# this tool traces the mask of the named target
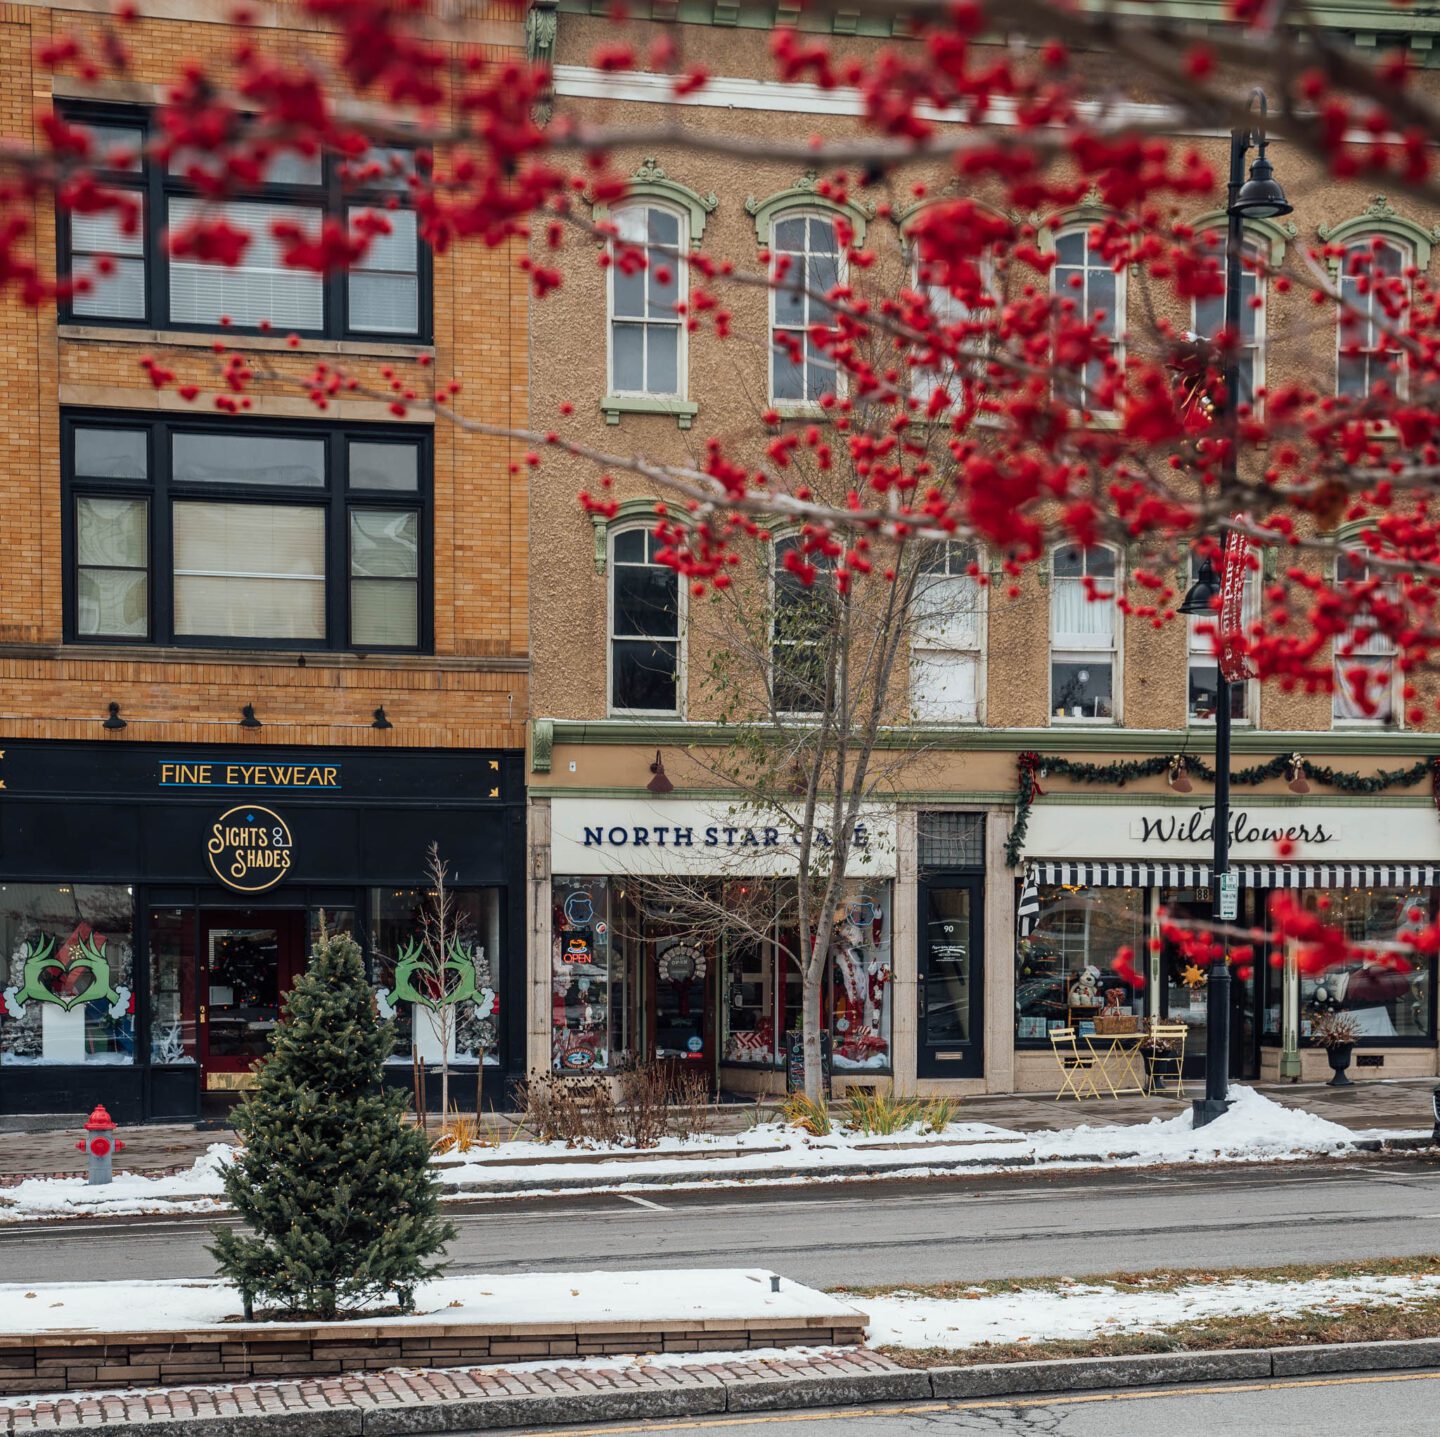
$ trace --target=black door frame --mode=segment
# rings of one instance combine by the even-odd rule
[[[985,1068],[984,1011],[985,966],[984,928],[985,875],[973,869],[922,869],[917,885],[916,1004],[916,1078],[982,1078]],[[926,998],[929,969],[929,898],[931,890],[963,888],[970,893],[970,1041],[963,1045],[963,1058],[942,1059],[926,1040]],[[956,1051],[956,1044],[943,1044],[944,1050]]]

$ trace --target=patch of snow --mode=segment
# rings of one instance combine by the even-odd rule
[[[907,1132],[884,1136],[840,1130],[817,1138],[779,1123],[761,1124],[741,1134],[667,1137],[654,1149],[519,1141],[436,1158],[434,1168],[447,1198],[474,1200],[495,1191],[506,1197],[585,1192],[622,1192],[647,1186],[641,1179],[661,1179],[673,1190],[759,1183],[768,1185],[925,1176],[948,1172],[947,1163],[962,1163],[973,1174],[1003,1172],[1033,1165],[1147,1165],[1225,1161],[1284,1161],[1349,1150],[1361,1135],[1306,1111],[1281,1105],[1245,1086],[1231,1086],[1231,1110],[1203,1129],[1194,1131],[1189,1111],[1139,1124],[1100,1123],[1026,1134],[982,1123],[955,1123],[938,1133]],[[83,1178],[31,1179],[0,1191],[0,1223],[71,1216],[212,1211],[223,1206],[220,1173],[234,1149],[217,1143],[186,1172],[161,1178],[122,1173],[111,1185],[91,1188]],[[826,1172],[844,1166],[844,1176]]]
[[[437,1323],[567,1324],[618,1321],[661,1321],[855,1316],[854,1305],[784,1278],[773,1292],[769,1270],[700,1269],[675,1271],[552,1273],[444,1277],[418,1288],[415,1314],[399,1317],[352,1319],[368,1328]],[[0,1334],[189,1331],[220,1326],[226,1331],[273,1329],[274,1324],[240,1322],[242,1308],[237,1290],[218,1280],[160,1280],[80,1283],[0,1284]],[[352,1322],[342,1321],[325,1326],[343,1331]]]
[[[901,1294],[859,1300],[872,1319],[866,1337],[871,1346],[962,1348],[1063,1339],[1085,1339],[1112,1333],[1150,1331],[1222,1316],[1289,1316],[1361,1306],[1401,1306],[1440,1295],[1440,1276],[1420,1275],[1271,1282],[1245,1279],[1190,1285],[1150,1292],[1117,1289],[1107,1284],[1069,1283],[1057,1290],[1032,1290],[993,1295],[977,1289],[975,1297],[937,1299]]]

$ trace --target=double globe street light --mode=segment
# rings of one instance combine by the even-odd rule
[[[1216,416],[1225,429],[1220,492],[1233,491],[1236,476],[1242,316],[1241,271],[1245,221],[1283,217],[1293,211],[1267,157],[1265,122],[1268,108],[1265,93],[1255,88],[1250,103],[1259,102],[1259,125],[1232,129],[1226,215],[1223,384],[1224,394]],[[1208,973],[1206,1015],[1207,1024],[1205,1098],[1193,1100],[1193,1126],[1198,1129],[1227,1111],[1232,997],[1225,942],[1219,942]],[[1234,918],[1223,908],[1229,855],[1232,684],[1224,674],[1217,655],[1215,721],[1215,782],[1211,887],[1213,920],[1218,925]],[[1212,560],[1207,558],[1177,611],[1189,617],[1215,618],[1222,585]],[[1259,147],[1248,178],[1243,177],[1247,153]]]

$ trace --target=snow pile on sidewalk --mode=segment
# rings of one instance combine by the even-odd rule
[[[673,1189],[757,1183],[811,1183],[888,1176],[916,1176],[953,1171],[995,1173],[1034,1166],[1153,1165],[1191,1162],[1292,1160],[1351,1148],[1358,1135],[1319,1116],[1279,1104],[1247,1087],[1231,1087],[1233,1106],[1222,1118],[1196,1132],[1189,1112],[1140,1124],[1087,1124],[1069,1130],[1022,1133],[982,1123],[955,1123],[936,1133],[912,1129],[885,1137],[842,1130],[816,1137],[778,1123],[761,1124],[742,1134],[668,1138],[644,1153],[610,1144],[568,1149],[564,1144],[520,1141],[435,1158],[435,1170],[447,1198],[483,1197],[488,1193],[543,1194],[555,1191],[622,1191],[662,1183]],[[122,1173],[110,1186],[90,1188],[83,1178],[33,1179],[0,1190],[0,1223],[55,1217],[213,1211],[223,1207],[221,1172],[233,1149],[217,1143],[186,1172],[161,1178]]]
[[[109,1185],[89,1186],[86,1178],[31,1178],[0,1190],[0,1223],[54,1217],[209,1212],[224,1209],[222,1172],[236,1149],[229,1143],[215,1143],[185,1171],[158,1177],[120,1171]]]
[[[1289,1282],[1242,1279],[1194,1284],[1149,1292],[1090,1283],[1068,1283],[1055,1290],[1041,1289],[995,1294],[977,1288],[970,1297],[940,1299],[900,1294],[856,1299],[872,1317],[866,1340],[873,1346],[960,1348],[1069,1339],[1172,1328],[1214,1317],[1289,1316],[1375,1306],[1405,1307],[1440,1295],[1440,1275],[1370,1276]]]
[[[409,1316],[353,1319],[367,1327],[445,1323],[572,1325],[577,1323],[857,1318],[857,1305],[784,1278],[773,1291],[770,1270],[698,1269],[667,1271],[610,1271],[445,1277],[421,1285],[416,1294],[416,1312]],[[70,1283],[0,1284],[0,1334],[191,1331],[223,1325],[225,1331],[274,1325],[239,1323],[242,1307],[237,1289],[215,1279]],[[326,1330],[348,1326],[343,1321],[326,1325]]]

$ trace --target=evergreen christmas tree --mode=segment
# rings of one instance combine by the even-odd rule
[[[383,1086],[383,1064],[393,1039],[376,1015],[360,949],[350,936],[321,929],[307,969],[290,992],[255,1087],[235,1111],[235,1128],[245,1143],[224,1176],[227,1197],[254,1234],[218,1229],[212,1251],[222,1274],[237,1285],[249,1317],[257,1303],[328,1319],[394,1292],[403,1311],[412,1310],[416,1285],[442,1270],[432,1259],[455,1233],[438,1215],[438,1190],[429,1168],[429,1145],[423,1132],[403,1122],[406,1094]]]

